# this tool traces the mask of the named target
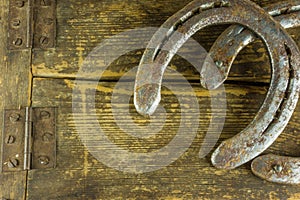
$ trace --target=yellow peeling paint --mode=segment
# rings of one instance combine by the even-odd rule
[[[88,159],[89,153],[86,149],[84,152],[84,161],[83,166],[84,170],[83,168],[84,177],[87,177],[88,175],[88,163],[89,165]]]
[[[288,200],[296,200],[300,199],[300,193],[297,193],[293,194],[290,198],[289,196]]]

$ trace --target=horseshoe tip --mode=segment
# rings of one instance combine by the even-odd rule
[[[229,170],[234,169],[240,166],[243,161],[241,158],[240,154],[235,154],[236,150],[230,145],[230,142],[226,141],[225,141],[215,150],[211,157],[211,161],[214,167],[218,168],[219,169],[225,169]]]
[[[154,113],[158,106],[161,99],[160,90],[160,86],[157,84],[146,84],[141,87],[135,90],[134,99],[134,104],[137,111],[139,114],[147,116],[147,115],[151,115]]]

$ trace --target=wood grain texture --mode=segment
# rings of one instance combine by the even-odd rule
[[[189,0],[177,1],[166,0],[152,1],[126,1],[116,0],[112,1],[108,0],[99,1],[95,0],[82,1],[70,0],[58,1],[57,16],[58,23],[57,38],[57,46],[54,50],[44,51],[35,50],[34,54],[33,67],[33,74],[37,77],[49,77],[74,78],[79,67],[86,56],[97,46],[106,39],[125,31],[137,28],[154,27],[159,27],[166,19],[174,14],[190,2]],[[262,42],[256,42],[242,51],[236,60],[230,74],[229,80],[253,82],[269,83],[270,75],[270,66],[268,56]],[[103,80],[118,80],[124,68],[138,65],[143,51],[129,52],[126,58],[114,63],[112,67],[106,71],[103,76]],[[197,41],[208,51],[213,43],[228,25],[221,25],[206,28],[195,35],[193,38]],[[199,80],[199,75],[195,69],[184,60],[178,57],[173,59],[171,66],[186,76],[190,80]],[[278,0],[273,1],[255,1],[262,6],[265,6],[275,2],[281,2]],[[189,51],[193,51],[193,47],[189,47]],[[143,36],[136,35],[136,39]],[[299,29],[293,32],[299,32]],[[299,37],[296,38],[299,42]]]
[[[28,181],[27,199],[63,200],[84,199],[300,199],[299,186],[284,186],[265,182],[251,174],[249,163],[233,171],[216,170],[210,163],[210,153],[205,159],[199,159],[198,154],[211,118],[210,95],[208,91],[200,88],[198,74],[189,63],[178,57],[173,58],[170,67],[183,74],[190,82],[193,87],[199,102],[200,111],[199,128],[195,139],[190,147],[180,158],[170,165],[157,171],[143,174],[133,174],[117,171],[106,166],[97,160],[82,143],[73,117],[72,106],[72,91],[77,71],[89,53],[99,44],[112,36],[127,30],[145,27],[159,27],[165,20],[187,4],[190,0],[175,1],[167,0],[150,1],[92,0],[81,1],[69,0],[59,0],[57,4],[57,48],[48,50],[34,50],[32,68],[34,77],[32,92],[32,105],[36,107],[51,106],[58,107],[57,132],[57,168],[52,170],[37,170],[29,172]],[[252,120],[264,99],[267,91],[270,77],[270,68],[268,56],[261,42],[256,42],[244,50],[238,57],[230,74],[229,82],[225,85],[227,98],[219,98],[219,102],[227,102],[227,110],[226,121],[220,140],[217,144],[244,129]],[[111,99],[112,93],[123,94],[122,90],[113,90],[116,83],[124,73],[138,64],[144,50],[137,50],[124,55],[114,62],[104,73],[98,85],[96,95],[96,111],[98,120],[109,139],[119,146],[134,152],[147,152],[166,146],[176,134],[180,120],[180,107],[174,95],[169,90],[163,89],[162,105],[166,108],[167,118],[164,128],[157,135],[146,140],[137,139],[129,136],[117,126],[112,113]],[[300,152],[299,148],[300,142],[299,129],[300,103],[288,126],[280,137],[266,152],[284,155],[299,156]],[[207,51],[218,36],[228,25],[209,27],[194,36]],[[149,120],[138,115],[135,110],[131,100],[130,105],[130,115],[136,124],[143,126],[148,124]],[[165,79],[173,80],[181,94],[186,94],[185,99],[189,102],[190,93],[186,92],[181,82],[175,80],[179,78],[170,76]],[[299,29],[288,30],[299,45],[300,39]],[[281,0],[256,0],[262,7]],[[92,127],[90,123],[81,123],[78,129]],[[125,119],[121,123],[130,125],[131,120]],[[122,108],[129,105],[119,104]],[[92,135],[92,129],[86,135]],[[137,39],[144,35],[136,35]],[[126,39],[123,44],[118,45],[127,45]],[[186,51],[194,51],[188,47]],[[134,75],[128,79],[133,81]],[[80,119],[80,114],[74,116]],[[212,93],[217,95],[218,91]]]
[[[72,111],[72,89],[74,85],[74,81],[66,79],[51,79],[35,78],[33,89],[33,106],[53,106],[58,107],[58,123],[57,168],[49,171],[29,171],[28,190],[28,199],[177,199],[286,199],[297,199],[299,195],[299,186],[283,186],[265,182],[254,176],[251,172],[249,163],[235,170],[230,171],[214,169],[209,160],[210,154],[204,159],[199,159],[198,154],[208,126],[211,113],[210,98],[214,95],[218,95],[218,90],[210,96],[209,92],[192,83],[194,90],[199,101],[200,113],[198,134],[189,149],[174,163],[157,171],[143,174],[132,174],[118,171],[107,167],[92,156],[87,149],[83,146],[74,123]],[[99,122],[109,138],[118,145],[136,152],[142,152],[160,148],[168,143],[174,136],[179,123],[180,107],[176,102],[176,98],[166,88],[162,93],[162,105],[166,108],[167,118],[164,129],[155,137],[145,140],[138,140],[128,136],[115,124],[110,103],[112,94],[125,93],[121,90],[114,90],[115,82],[99,82],[96,94],[96,109]],[[236,134],[248,125],[253,118],[264,98],[267,91],[267,87],[226,84],[227,106],[226,122],[219,142]],[[299,128],[300,104],[299,104],[293,117],[285,131],[271,148],[266,152],[299,156],[300,152],[298,146],[300,145]],[[130,107],[132,118],[137,120],[140,125],[147,120],[137,114],[131,102]],[[79,127],[91,127],[91,124],[81,123]],[[182,83],[178,82],[177,87],[181,92]],[[185,94],[186,98],[190,98],[190,94]],[[92,129],[86,134],[93,134]],[[126,119],[123,123],[131,123]]]
[[[8,34],[7,27],[9,25],[7,20],[8,6],[8,0],[1,0],[0,3],[0,72],[1,70],[0,79],[0,111],[0,121],[3,122],[3,109],[15,109],[21,106],[27,106],[29,99],[28,95],[29,87],[29,76],[28,76],[30,69],[31,51],[10,52],[6,51],[7,43],[7,38]],[[26,172],[18,172],[14,173],[0,173],[0,198],[11,199],[25,199],[26,181]],[[3,125],[1,122],[1,131],[3,129]],[[0,138],[2,138],[2,131],[0,133]]]

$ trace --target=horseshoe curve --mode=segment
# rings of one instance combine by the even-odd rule
[[[181,46],[195,33],[208,25],[224,23],[236,23],[245,26],[256,33],[263,41],[266,45],[271,59],[272,75],[269,91],[263,104],[252,122],[242,131],[234,137],[223,142],[216,150],[213,154],[211,159],[214,166],[218,168],[231,169],[235,168],[245,163],[259,155],[273,143],[283,130],[287,124],[294,110],[298,99],[299,87],[299,73],[300,53],[295,43],[283,29],[280,24],[276,22],[262,9],[255,4],[247,0],[210,1],[204,0],[197,0],[192,2],[165,22],[160,29],[154,36],[150,42],[148,47],[145,51],[138,70],[135,85],[134,102],[138,112],[142,114],[150,114],[154,112],[160,100],[160,96],[161,78],[169,62]],[[150,104],[144,103],[150,100]],[[179,32],[179,38],[176,32]],[[171,49],[167,52],[165,49]],[[246,17],[243,13],[247,13]]]
[[[209,54],[215,63],[218,70],[221,76],[211,76],[205,73],[210,71],[210,66],[204,63],[202,69],[200,73],[200,79],[201,85],[205,88],[210,90],[218,88],[227,79],[232,65],[237,56],[241,50],[251,43],[259,38],[251,31],[239,25],[232,25],[223,32],[214,43],[209,52]],[[280,23],[282,27],[286,28],[291,28],[295,27],[300,26],[300,0],[296,0],[283,3],[278,3],[268,7],[263,8]]]

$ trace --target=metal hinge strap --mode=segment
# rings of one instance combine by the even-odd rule
[[[56,109],[54,108],[34,108],[28,107],[24,109],[12,110],[4,110],[4,122],[2,147],[1,168],[3,172],[18,171],[35,169],[54,168],[56,165]]]
[[[8,48],[10,50],[20,50],[28,48],[42,48],[42,49],[55,47],[56,29],[56,0],[10,0],[9,9],[9,21]]]
[[[25,125],[25,131],[24,148],[24,170],[28,170],[30,169],[31,151],[30,143],[32,131],[32,124],[31,115],[32,109],[28,107],[26,107],[26,111],[25,114],[26,118]]]

